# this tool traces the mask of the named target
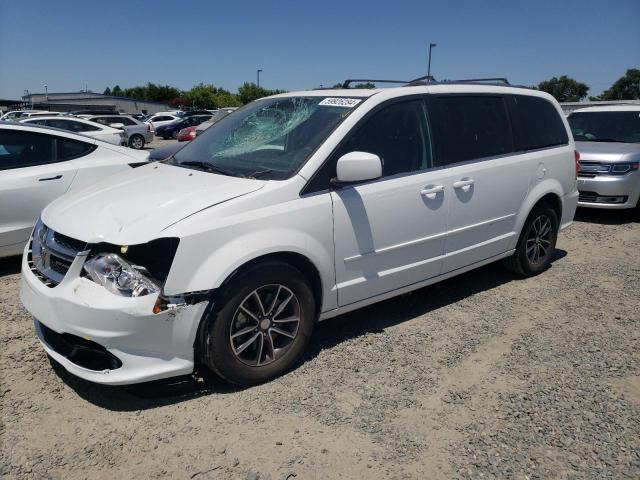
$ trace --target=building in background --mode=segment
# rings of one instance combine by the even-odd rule
[[[22,101],[20,105],[16,105],[14,109],[25,108],[31,108],[54,111],[66,111],[100,109],[101,110],[112,110],[121,113],[133,114],[140,113],[151,115],[160,111],[165,111],[170,108],[168,104],[159,102],[140,100],[134,98],[105,95],[88,91],[81,92],[55,93],[28,93],[22,97]]]

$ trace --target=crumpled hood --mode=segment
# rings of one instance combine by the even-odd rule
[[[255,191],[263,187],[264,181],[232,177],[158,163],[154,163],[112,176],[87,188],[67,193],[47,206],[42,213],[43,222],[52,229],[70,237],[92,243],[106,242],[118,245],[132,245],[149,241],[169,226],[199,211]]]
[[[636,161],[640,160],[640,144],[636,143],[599,142],[575,141],[575,145],[580,155],[581,160],[590,161],[615,162]]]

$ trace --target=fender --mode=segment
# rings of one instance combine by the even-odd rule
[[[515,248],[524,224],[528,216],[534,207],[540,200],[544,196],[551,193],[557,196],[564,211],[563,199],[565,194],[560,182],[554,178],[544,178],[530,190],[521,206],[516,218],[515,225],[515,230],[518,234],[514,237],[510,246],[511,249]]]
[[[211,251],[209,255],[200,262],[196,269],[184,275],[170,275],[165,288],[166,295],[177,295],[183,293],[218,288],[236,270],[249,262],[265,255],[279,253],[295,253],[306,257],[319,273],[323,292],[321,311],[337,308],[337,295],[335,280],[333,250],[329,251],[320,239],[299,230],[276,228],[234,236]],[[185,239],[180,248],[185,247],[189,251],[197,247],[189,245],[189,239]]]

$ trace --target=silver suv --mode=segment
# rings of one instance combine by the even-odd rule
[[[142,122],[128,115],[97,115],[93,116],[88,116],[87,119],[102,124],[122,129],[126,134],[126,142],[129,147],[139,150],[144,148],[145,143],[149,143],[153,140],[155,132],[152,125],[148,123]]]
[[[574,111],[568,118],[580,157],[578,178],[579,200],[578,205],[584,207],[608,209],[636,209],[636,214],[640,219],[640,105],[628,105],[624,106],[591,107]]]

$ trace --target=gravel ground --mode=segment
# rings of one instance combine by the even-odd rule
[[[579,212],[576,223],[560,236],[558,255],[549,270],[535,278],[520,281],[495,264],[431,287],[319,324],[304,362],[290,374],[262,386],[239,390],[210,377],[153,383],[135,388],[103,387],[80,381],[50,363],[35,339],[31,320],[18,301],[19,276],[17,259],[0,262],[0,362],[2,409],[0,475],[6,478],[138,478],[214,479],[451,478],[515,478],[519,479],[640,478],[640,358],[639,335],[640,225],[619,214]]]

